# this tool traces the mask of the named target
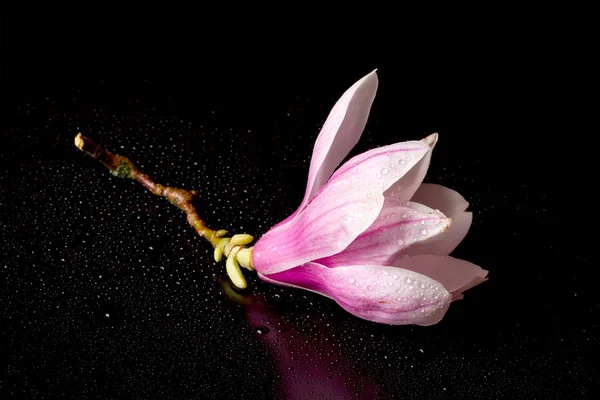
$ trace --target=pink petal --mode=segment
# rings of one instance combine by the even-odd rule
[[[450,225],[450,221],[444,215],[425,206],[410,202],[402,204],[392,199],[386,199],[383,207],[375,222],[364,232],[360,235],[345,249],[339,253],[315,262],[331,267],[343,265],[371,264],[378,265],[391,265],[405,249],[412,245],[432,240],[435,236],[444,232]]]
[[[383,206],[384,199],[381,188],[374,182],[337,181],[327,184],[298,215],[287,223],[274,228],[261,237],[254,247],[253,254],[253,264],[255,269],[263,275],[273,274],[302,264],[306,262],[332,255],[341,251],[345,248],[374,222]]]
[[[484,270],[475,264],[448,256],[422,255],[418,256],[402,258],[393,264],[397,267],[417,272],[427,276],[441,283],[452,296],[452,301],[463,298],[462,293],[471,288],[486,280],[488,271]]]
[[[376,322],[397,325],[413,324],[426,326],[435,324],[441,320],[449,306],[452,297],[441,284],[426,276],[408,270],[387,266],[359,265],[331,268],[312,262],[280,273],[267,276],[259,275],[264,280],[271,283],[310,290],[331,298],[347,311],[360,318]]]
[[[411,199],[421,184],[426,174],[429,167],[432,152],[438,140],[438,134],[436,132],[420,141],[429,147],[428,152],[420,158],[418,163],[406,174],[387,190],[385,194],[386,199],[388,197],[394,198],[400,201],[407,201]]]
[[[358,81],[346,91],[333,107],[316,140],[313,150],[305,194],[303,201],[295,212],[276,226],[284,224],[298,214],[310,200],[325,184],[329,179],[334,171],[358,141],[365,127],[378,85],[376,69]]]
[[[411,200],[439,210],[447,216],[451,216],[464,211],[468,208],[469,204],[464,198],[464,197],[454,190],[438,184],[422,183],[414,195]]]
[[[439,210],[452,219],[452,224],[449,230],[444,234],[439,236],[437,241],[416,245],[407,250],[407,254],[412,256],[424,254],[437,255],[445,256],[449,254],[460,244],[467,234],[472,222],[472,212],[465,212],[469,204],[458,192],[440,185],[434,184],[422,184],[411,200],[427,205],[432,208]]]
[[[368,180],[377,182],[384,191],[389,188],[408,174],[410,174],[411,169],[420,163],[421,159],[430,151],[430,147],[422,141],[407,141],[377,148],[358,155],[348,161],[337,170],[331,178],[331,181],[338,179],[344,179],[356,181]]]

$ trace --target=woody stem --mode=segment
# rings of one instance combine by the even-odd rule
[[[171,203],[186,213],[188,223],[192,226],[200,236],[208,240],[215,249],[222,235],[218,235],[216,231],[208,228],[199,216],[192,202],[197,193],[195,190],[189,191],[182,189],[169,187],[156,183],[146,174],[142,172],[126,157],[111,153],[80,133],[75,137],[75,144],[77,148],[103,163],[109,170],[114,175],[121,178],[131,179],[138,182],[152,193],[165,198]]]

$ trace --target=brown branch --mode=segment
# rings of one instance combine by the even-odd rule
[[[165,198],[171,203],[186,213],[188,223],[193,227],[200,236],[208,240],[214,248],[214,258],[218,263],[223,256],[227,257],[226,264],[227,273],[234,285],[242,289],[246,288],[247,283],[241,271],[240,266],[253,271],[252,258],[252,248],[245,247],[255,239],[249,234],[237,234],[230,238],[225,236],[228,232],[224,230],[215,231],[207,227],[201,219],[192,204],[193,199],[197,196],[197,192],[160,185],[156,183],[147,175],[143,173],[127,158],[113,153],[101,147],[79,132],[75,138],[75,144],[78,149],[85,152],[92,157],[100,161],[117,177],[135,180],[154,194]]]
[[[131,179],[139,183],[154,194],[165,198],[171,203],[186,213],[188,223],[193,227],[200,236],[205,238],[216,248],[223,235],[207,227],[201,219],[192,203],[198,192],[164,186],[154,182],[150,177],[139,170],[128,158],[112,153],[95,143],[90,139],[78,133],[75,139],[75,144],[77,148],[103,163],[110,171],[113,175],[122,178]]]

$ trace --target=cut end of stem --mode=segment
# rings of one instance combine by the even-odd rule
[[[84,141],[81,133],[78,133],[75,137],[74,141],[75,145],[79,150],[83,150],[84,145]]]

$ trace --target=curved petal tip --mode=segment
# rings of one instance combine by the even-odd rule
[[[439,137],[438,133],[434,133],[422,139],[422,141],[429,145],[430,147],[434,147],[437,142]]]

